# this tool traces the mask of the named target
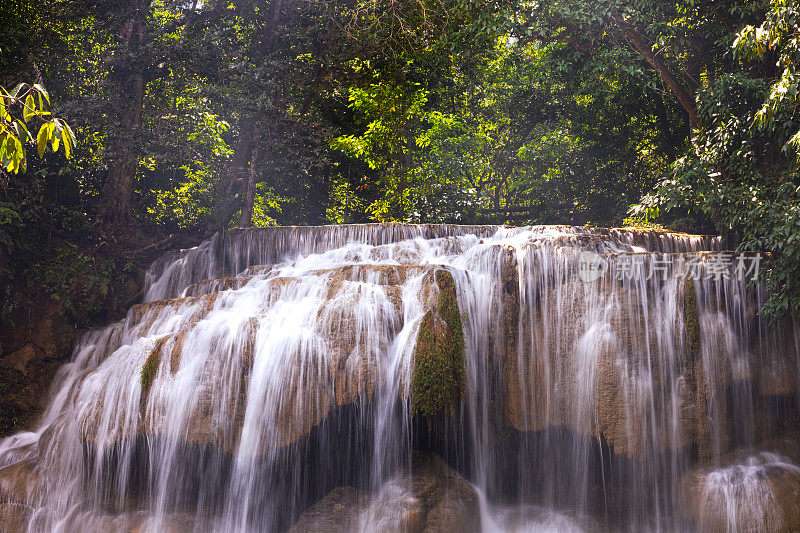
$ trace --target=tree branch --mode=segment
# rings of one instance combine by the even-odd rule
[[[664,82],[670,89],[687,112],[692,126],[699,129],[701,125],[693,97],[687,92],[675,76],[663,61],[653,52],[652,48],[645,40],[644,36],[640,33],[630,24],[624,20],[618,14],[611,17],[612,22],[617,26],[625,37],[638,52],[645,57],[648,62],[655,70]]]

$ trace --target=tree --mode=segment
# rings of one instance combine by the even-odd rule
[[[770,288],[770,299],[764,309],[765,313],[778,314],[800,311],[800,273],[797,268],[800,257],[800,177],[798,166],[800,130],[798,62],[800,58],[800,6],[796,0],[774,0],[762,24],[746,26],[735,39],[735,51],[741,62],[739,70],[718,77],[699,96],[699,108],[705,127],[695,141],[689,154],[676,162],[670,174],[659,183],[654,193],[633,209],[635,215],[658,214],[672,210],[688,208],[710,214],[719,228],[740,242],[740,248],[768,253],[767,270],[761,274]]]

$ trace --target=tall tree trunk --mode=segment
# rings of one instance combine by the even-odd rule
[[[253,224],[252,217],[254,208],[255,192],[257,180],[257,168],[259,152],[258,145],[253,149],[250,164],[249,175],[245,197],[238,225],[240,227],[251,227]]]
[[[678,150],[684,139],[675,133],[670,122],[665,104],[661,96],[657,94],[653,99],[656,118],[664,140],[663,145],[664,152],[671,161],[678,159]]]
[[[149,8],[149,0],[134,0],[130,3],[127,20],[120,30],[121,51],[112,58],[114,65],[111,70],[111,77],[116,83],[118,93],[114,122],[123,133],[112,142],[111,150],[112,158],[109,163],[99,211],[100,219],[109,227],[119,227],[132,219],[131,198],[135,177],[138,167],[138,156],[136,148],[136,130],[141,126],[145,89],[145,76],[141,69],[130,66],[130,60],[122,59],[121,52],[134,53],[144,41],[146,18]]]
[[[638,52],[643,55],[673,93],[688,114],[692,126],[699,129],[701,125],[693,97],[689,93],[681,84],[676,77],[663,61],[653,52],[652,48],[646,41],[643,35],[636,30],[632,25],[627,22],[619,15],[612,16],[613,23],[617,26],[625,37]]]
[[[218,193],[215,200],[214,211],[215,215],[209,230],[215,231],[221,227],[226,228],[237,208],[236,191],[242,188],[242,179],[246,166],[252,155],[254,132],[254,122],[249,118],[245,116],[240,119],[238,126],[239,133],[233,145],[233,157],[222,176]]]

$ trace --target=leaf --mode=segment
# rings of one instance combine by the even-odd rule
[[[43,124],[40,128],[37,137],[37,148],[39,156],[42,158],[46,149],[48,137],[48,124]]]
[[[34,89],[35,89],[42,95],[43,95],[49,106],[50,104],[50,100],[49,95],[46,89],[40,84],[34,84]]]
[[[33,141],[33,137],[24,123],[20,121],[16,121],[15,125],[18,134],[21,140],[22,140],[24,136],[24,142]]]
[[[61,133],[61,137],[64,145],[65,156],[68,160],[71,156],[71,150],[72,140],[67,129],[63,128]]]
[[[13,90],[10,95],[11,96],[15,98],[17,98],[19,94],[22,90],[27,84],[23,83],[19,83]]]
[[[70,141],[73,148],[77,145],[77,140],[75,135],[73,131],[70,127],[65,121],[63,125],[66,132],[68,132]]]
[[[53,151],[56,152],[59,146],[61,133],[63,129],[59,119],[54,119],[50,124],[50,129],[49,127],[50,134],[50,138]]]
[[[36,113],[36,106],[34,98],[32,94],[28,94],[25,100],[23,111],[23,118],[26,122],[30,120]]]

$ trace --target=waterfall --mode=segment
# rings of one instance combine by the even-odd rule
[[[49,403],[36,430],[0,439],[0,514],[22,531],[282,531],[332,517],[342,530],[420,530],[437,520],[456,531],[702,530],[739,529],[742,524],[768,523],[774,529],[790,529],[796,504],[781,494],[800,487],[798,441],[798,326],[789,320],[766,320],[757,313],[766,295],[749,283],[757,260],[722,252],[720,239],[655,231],[558,226],[523,227],[367,224],[345,226],[264,228],[226,231],[191,249],[165,255],[147,270],[144,303],[132,307],[123,321],[82,334],[71,359],[56,375]],[[475,518],[456,527],[460,515]]]

